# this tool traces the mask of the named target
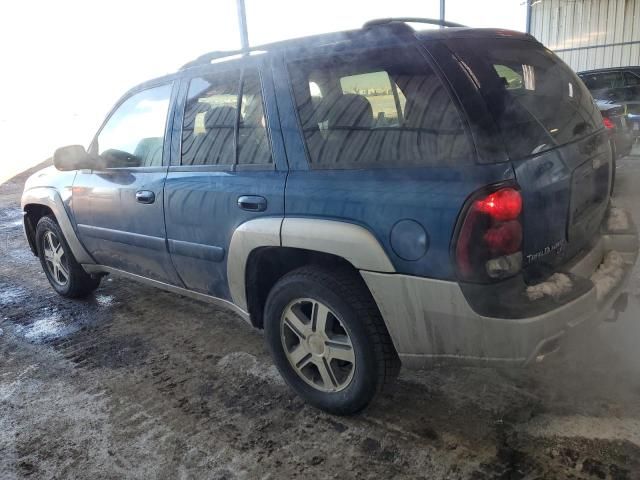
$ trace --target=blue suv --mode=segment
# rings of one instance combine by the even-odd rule
[[[587,89],[570,69],[531,36],[506,30],[453,28],[417,32],[398,18],[368,22],[362,29],[276,43],[241,52],[213,52],[188,63],[176,73],[144,83],[123,95],[86,150],[78,145],[56,150],[53,165],[28,179],[22,199],[26,237],[55,291],[66,297],[82,297],[96,289],[103,275],[116,274],[230,308],[256,328],[263,329],[276,365],[289,385],[312,405],[339,414],[356,413],[396,377],[400,367],[421,368],[437,363],[525,365],[556,351],[572,330],[606,317],[623,290],[638,253],[637,234],[627,213],[611,206],[612,159],[606,129]]]

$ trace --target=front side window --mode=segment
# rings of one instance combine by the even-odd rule
[[[166,123],[171,93],[171,85],[163,85],[134,94],[122,103],[110,117],[98,135],[96,144],[97,152],[107,168],[128,167],[145,167],[162,165],[163,146]]]
[[[417,50],[412,48],[378,49],[369,53],[347,53],[336,56],[292,62],[289,67],[297,109],[310,157],[310,167],[320,169],[337,169],[415,167],[431,165],[449,165],[473,162],[472,150],[458,111],[441,81]]]

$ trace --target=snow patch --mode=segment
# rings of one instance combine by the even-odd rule
[[[612,207],[609,212],[609,215],[607,221],[607,231],[623,231],[629,229],[630,225],[627,213],[622,209],[616,207]]]
[[[0,292],[0,305],[7,305],[12,302],[25,296],[26,294],[25,290],[19,287],[9,287]]]
[[[284,381],[280,375],[277,369],[274,365],[268,365],[263,362],[259,362],[255,356],[246,352],[233,352],[222,357],[218,362],[217,366],[223,369],[230,370],[236,370],[238,373],[243,372],[272,384],[284,385]]]
[[[560,273],[555,273],[544,282],[528,287],[526,291],[528,298],[533,301],[548,296],[557,299],[571,290],[573,285],[572,281],[566,274]]]
[[[0,211],[0,217],[3,221],[8,220],[14,220],[18,218],[22,219],[23,213],[22,215],[22,210],[18,208],[9,208],[3,211]],[[22,223],[22,220],[20,220],[20,223]]]
[[[599,300],[603,299],[612,289],[620,283],[624,274],[624,267],[625,263],[621,254],[616,251],[610,251],[605,256],[602,262],[595,272],[591,276],[590,278],[596,288],[597,298]]]
[[[114,301],[114,300],[113,296],[109,295],[96,295],[95,299],[98,304],[102,307],[108,307],[112,305]]]
[[[62,322],[59,314],[55,313],[42,317],[38,319],[31,324],[26,326],[18,326],[16,332],[29,341],[37,343],[66,336],[78,330],[78,327],[74,325],[69,325]]]

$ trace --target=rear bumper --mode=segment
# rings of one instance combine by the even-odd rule
[[[458,283],[403,275],[361,272],[378,305],[403,365],[410,368],[422,368],[437,363],[525,365],[554,349],[575,329],[595,324],[609,315],[612,305],[624,290],[638,255],[638,234],[627,215],[629,222],[628,228],[609,231],[606,221],[601,234],[590,251],[565,267],[566,272],[590,282],[592,286],[585,293],[542,314],[522,318],[495,318],[476,313],[468,303]],[[611,251],[618,252],[623,261],[612,277],[594,283],[591,278]]]

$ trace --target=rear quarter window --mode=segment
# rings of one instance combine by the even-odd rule
[[[350,53],[291,62],[288,66],[300,121],[310,158],[310,168],[327,169],[385,168],[453,165],[474,162],[473,151],[459,112],[442,82],[416,48],[383,49],[367,52]]]
[[[536,154],[582,138],[601,128],[601,117],[588,90],[574,72],[551,52],[540,45],[531,41],[508,39],[487,39],[477,43],[458,39],[449,43],[449,47],[455,54],[484,98],[491,113],[500,130],[506,148],[511,158],[516,159]]]

